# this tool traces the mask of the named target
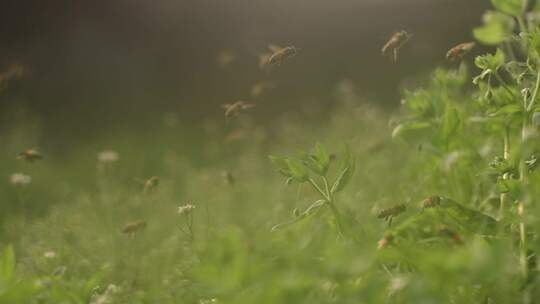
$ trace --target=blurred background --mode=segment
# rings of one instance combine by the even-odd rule
[[[155,123],[155,118],[174,112],[174,119],[192,123],[209,118],[222,118],[221,104],[241,99],[259,103],[253,114],[258,120],[271,121],[276,114],[308,108],[323,110],[332,106],[336,85],[344,80],[354,85],[356,92],[366,100],[391,109],[399,105],[399,88],[427,74],[435,64],[452,65],[444,60],[445,53],[452,46],[472,39],[470,30],[481,22],[481,15],[489,6],[489,1],[451,0],[287,0],[259,1],[237,0],[172,0],[52,1],[2,1],[0,5],[0,70],[5,70],[11,63],[25,66],[24,80],[11,82],[0,94],[1,118],[5,122],[19,111],[39,117],[45,132],[69,136],[85,136],[117,126],[140,126]],[[302,50],[297,56],[269,72],[258,68],[258,56],[266,51],[269,43],[283,46],[294,45]],[[396,65],[381,56],[381,48],[392,32],[403,28],[415,36],[403,50]],[[255,98],[251,92],[254,85],[261,81],[271,82],[273,89]]]

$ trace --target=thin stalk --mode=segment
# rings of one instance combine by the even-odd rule
[[[328,180],[323,175],[323,180],[325,188],[326,191],[323,191],[317,184],[314,180],[310,178],[309,180],[308,180],[313,187],[324,197],[327,203],[331,210],[336,221],[336,225],[340,236],[343,237],[343,229],[340,212],[339,211],[333,202],[331,193],[330,193],[329,189]]]
[[[321,194],[326,201],[329,202],[331,201],[331,199],[318,185],[314,180],[310,178],[309,180],[308,178],[308,182],[316,189],[319,194]]]
[[[509,128],[510,127],[506,126],[504,132],[503,139],[504,143],[503,152],[503,157],[504,161],[509,159],[510,151],[510,133]],[[505,217],[507,206],[507,193],[501,193],[500,196],[499,220],[503,220]],[[503,174],[503,180],[507,180],[509,177],[508,173]]]
[[[532,109],[536,101],[536,97],[537,98],[540,86],[540,68],[537,73],[537,77],[534,91],[533,92],[531,99],[529,103],[526,107],[526,113],[529,113]]]

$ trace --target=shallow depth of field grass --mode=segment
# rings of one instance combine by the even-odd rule
[[[403,91],[403,107],[391,114],[359,98],[351,81],[336,85],[336,99],[329,112],[314,119],[308,112],[285,112],[269,124],[260,124],[247,113],[226,120],[210,119],[195,126],[179,122],[155,123],[153,128],[133,131],[117,129],[75,145],[60,146],[49,144],[41,137],[39,120],[30,117],[15,119],[0,134],[1,200],[0,255],[0,303],[409,303],[537,303],[540,296],[537,264],[539,216],[540,174],[538,170],[540,114],[540,32],[534,12],[517,0],[493,0],[494,11],[488,12],[482,26],[474,30],[475,39],[494,48],[491,53],[461,62],[474,44],[460,44],[446,55],[457,62],[446,69],[438,68],[416,89]],[[24,161],[14,156],[39,142],[42,160]],[[389,47],[395,60],[402,42]]]

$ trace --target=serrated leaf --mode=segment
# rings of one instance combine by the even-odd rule
[[[288,168],[288,172],[290,172],[290,175],[295,181],[300,182],[304,182],[308,180],[309,179],[309,175],[307,171],[307,169],[301,161],[296,159],[287,159],[286,161]]]
[[[512,34],[515,27],[515,23],[513,19],[509,16],[499,12],[487,11],[483,16],[484,25],[473,30],[473,34],[476,39],[480,42],[487,45],[497,45],[501,43],[510,38]]]
[[[344,189],[344,188],[349,182],[354,174],[356,167],[356,159],[351,155],[348,145],[344,149],[343,155],[340,168],[339,174],[331,188],[331,193],[336,193]]]
[[[290,178],[292,177],[292,173],[291,173],[287,162],[287,158],[278,156],[269,156],[269,158],[275,167],[277,168],[278,172],[285,176],[285,177]]]
[[[321,176],[327,175],[326,174],[330,164],[330,156],[327,152],[323,145],[319,143],[317,143],[312,154],[305,154],[301,156],[302,160],[307,167],[315,173]]]

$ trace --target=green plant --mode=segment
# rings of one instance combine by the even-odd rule
[[[322,199],[316,201],[302,212],[299,212],[296,208],[292,215],[296,216],[293,220],[276,225],[271,229],[274,231],[298,222],[318,213],[321,208],[328,207],[331,211],[336,224],[337,230],[341,237],[344,233],[344,228],[342,216],[335,202],[335,195],[346,187],[354,173],[356,166],[355,158],[351,154],[347,145],[339,156],[338,173],[333,183],[329,183],[328,172],[333,158],[322,144],[317,143],[311,153],[303,153],[298,157],[286,157],[270,156],[270,159],[280,173],[287,178],[286,184],[294,182],[303,183],[307,183],[320,195]]]

